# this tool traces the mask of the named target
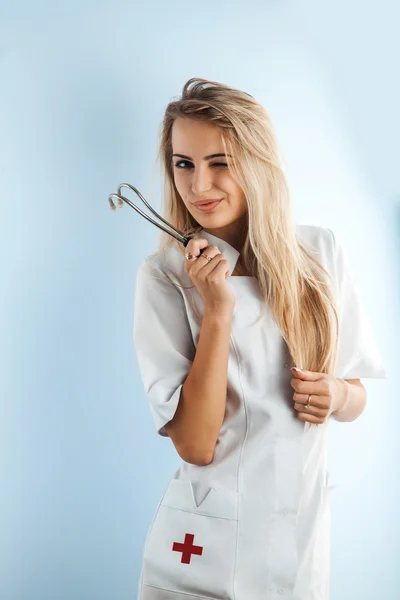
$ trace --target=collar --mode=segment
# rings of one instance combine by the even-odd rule
[[[231,276],[234,270],[240,254],[235,248],[228,243],[222,239],[216,236],[209,233],[203,229],[193,237],[196,238],[206,238],[210,245],[216,245],[222,254],[223,253],[225,257],[228,262],[229,268],[229,276]]]

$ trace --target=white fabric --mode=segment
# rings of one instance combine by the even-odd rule
[[[207,598],[241,600],[329,600],[330,512],[329,498],[333,488],[327,470],[327,429],[329,420],[315,428],[297,418],[293,405],[293,389],[290,384],[292,362],[286,345],[268,309],[262,321],[255,322],[262,308],[262,299],[257,280],[253,277],[231,276],[240,253],[227,243],[203,230],[198,235],[217,245],[229,262],[229,282],[237,298],[231,327],[226,408],[225,416],[212,462],[204,467],[183,462],[169,482],[156,510],[145,541],[138,600]],[[175,245],[147,258],[138,269],[134,314],[134,344],[144,386],[158,434],[168,436],[164,425],[174,417],[182,387],[195,355],[200,332],[203,300],[184,271],[184,257]],[[342,246],[329,228],[299,225],[297,230],[300,237],[318,251],[317,258],[333,277],[333,285],[341,313],[341,329],[336,376],[349,379],[364,377],[386,378],[386,374],[370,328],[351,277]],[[183,563],[186,555],[173,545],[186,541],[198,549]],[[187,289],[176,287],[176,281]]]

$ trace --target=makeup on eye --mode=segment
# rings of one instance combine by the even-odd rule
[[[175,163],[175,167],[183,169],[188,168],[193,168],[193,158],[189,156],[183,154],[177,153],[173,153],[171,157],[178,157],[186,160],[181,160]],[[225,153],[216,153],[203,157],[204,161],[212,160],[218,157],[223,157],[224,159],[228,158],[233,158],[232,155]],[[214,163],[210,166],[227,167],[229,165],[225,162],[220,162]],[[182,163],[187,163],[191,165],[187,167],[182,167],[178,166]]]
[[[193,164],[186,160],[183,160],[176,162],[174,166],[180,169],[191,168],[192,168]],[[226,163],[213,163],[213,164],[209,166],[213,166],[211,167],[217,166],[226,167],[229,165]],[[179,166],[183,163],[186,163],[190,165],[190,167],[185,167]]]
[[[233,157],[229,154],[221,153],[217,153],[209,155],[208,155],[203,158],[203,160],[210,160],[214,158],[221,157],[228,157],[232,158]],[[189,156],[181,154],[175,153],[171,156],[181,157],[180,158],[186,159],[189,161],[193,162],[193,158]]]

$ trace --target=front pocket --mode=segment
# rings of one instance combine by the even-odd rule
[[[187,479],[172,479],[160,503],[145,543],[142,568],[143,598],[163,598],[160,594],[151,596],[151,586],[154,586],[153,593],[158,594],[158,589],[170,592],[179,592],[212,599],[233,599],[233,579],[236,553],[237,527],[238,493],[227,488],[211,487],[206,497],[196,506],[191,481]]]
[[[208,596],[197,595],[185,593],[180,593],[175,591],[171,591],[147,585],[143,585],[140,592],[139,600],[209,600],[210,597]]]

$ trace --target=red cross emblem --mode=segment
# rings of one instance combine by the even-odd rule
[[[189,534],[185,534],[185,539],[184,543],[173,542],[172,551],[182,552],[181,563],[190,564],[191,554],[202,555],[203,547],[193,545],[194,534]]]

